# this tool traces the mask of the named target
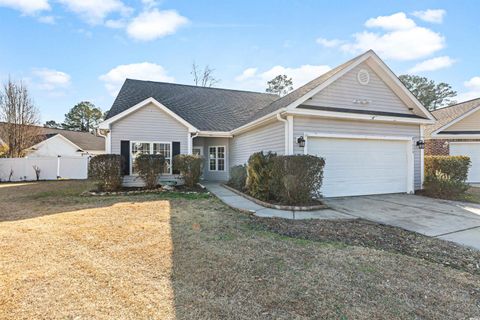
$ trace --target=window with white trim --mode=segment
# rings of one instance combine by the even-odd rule
[[[212,171],[225,171],[225,146],[210,146],[209,149],[209,170]]]
[[[165,160],[165,166],[163,174],[172,174],[172,170],[171,166],[172,160],[172,142],[140,142],[132,141],[130,151],[131,149],[131,173],[135,175],[135,168],[134,164],[136,157],[142,154],[159,154],[164,156]]]

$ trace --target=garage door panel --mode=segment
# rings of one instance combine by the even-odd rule
[[[308,153],[325,158],[324,182],[321,190],[324,196],[329,197],[389,193],[407,192],[407,175],[408,171],[407,142],[394,140],[354,139],[332,138],[322,138],[308,137]]]
[[[480,143],[457,143],[451,142],[449,148],[450,146],[450,155],[461,156],[466,156],[470,157],[471,165],[467,181],[471,183],[480,183]]]

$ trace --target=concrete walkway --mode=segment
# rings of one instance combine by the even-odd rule
[[[260,217],[275,217],[289,219],[351,219],[360,218],[405,229],[429,236],[446,240],[480,250],[480,204],[466,203],[436,199],[414,195],[396,194],[334,198],[328,198],[324,200],[330,209],[311,211],[296,212],[272,209],[263,207],[223,187],[219,183],[209,182],[204,184],[210,191],[228,205],[239,210],[248,211]]]
[[[236,209],[250,212],[259,217],[275,217],[287,219],[299,219],[297,220],[306,219],[353,219],[356,217],[333,210],[326,209],[315,211],[290,211],[266,208],[255,203],[221,186],[220,183],[212,182],[203,182],[202,184],[212,193],[216,196],[223,202],[229,206]]]

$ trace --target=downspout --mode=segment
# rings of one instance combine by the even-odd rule
[[[280,113],[277,113],[277,120],[278,120],[284,123],[285,131],[284,135],[285,135],[284,143],[285,149],[284,154],[287,155],[289,154],[288,142],[289,140],[289,124],[287,120],[283,118],[282,118]]]
[[[105,138],[105,152],[109,154],[111,153],[111,144],[109,139],[110,139],[109,135],[111,130],[107,129],[108,132],[107,135],[102,134],[102,129],[97,128],[96,131],[98,135]]]

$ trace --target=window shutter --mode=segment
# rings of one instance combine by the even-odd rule
[[[121,144],[120,151],[122,158],[122,173],[125,175],[130,175],[130,141],[121,140]]]
[[[174,161],[174,157],[179,154],[180,154],[180,142],[172,142],[172,162]],[[174,174],[178,174],[181,173],[177,170],[173,170],[172,173]]]

